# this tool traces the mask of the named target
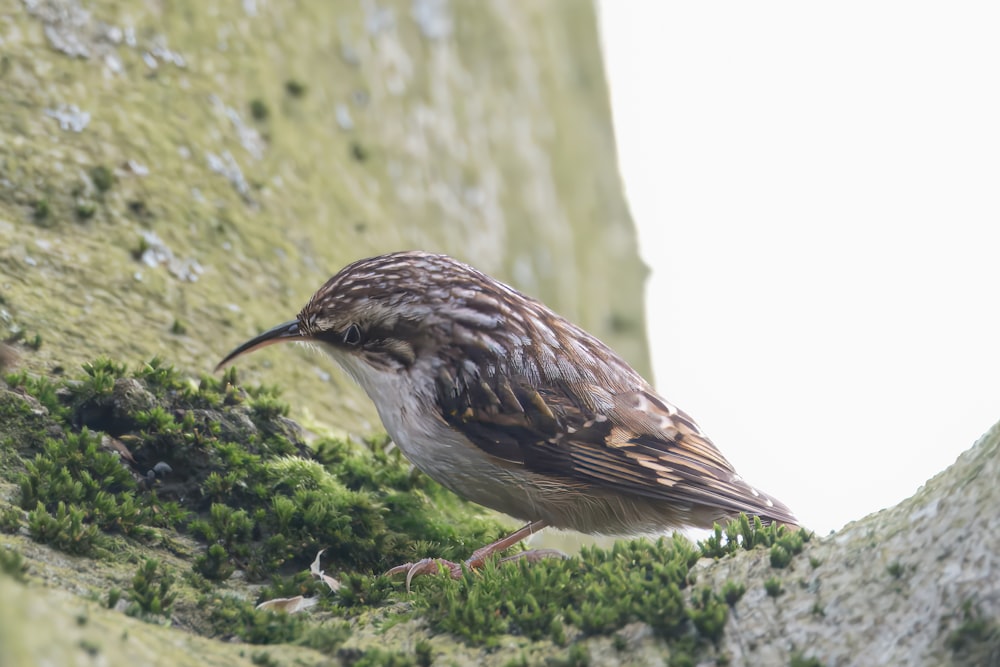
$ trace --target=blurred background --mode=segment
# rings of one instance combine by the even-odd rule
[[[823,533],[908,497],[926,480],[949,465],[1000,417],[1000,189],[1000,39],[1000,7],[994,3],[653,3],[636,0],[603,0],[599,13],[621,170],[626,194],[640,233],[640,251],[653,272],[647,288],[649,328],[656,382],[662,393],[695,417],[746,478],[789,504],[808,527]]]

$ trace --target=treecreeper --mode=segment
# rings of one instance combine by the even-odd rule
[[[788,507],[745,482],[690,416],[659,396],[648,382],[606,345],[537,301],[467,265],[444,255],[409,250],[360,260],[342,269],[316,292],[295,319],[271,328],[228,353],[216,370],[242,355],[276,342],[313,342],[331,355],[371,398],[390,437],[413,465],[461,497],[529,523],[511,535],[478,550],[465,562],[469,568],[481,567],[485,559],[547,526],[595,534],[621,535],[657,532],[684,526],[707,527],[742,513],[759,516],[765,523],[798,524]],[[462,566],[439,559],[426,559],[389,570],[407,575],[407,586],[414,575],[439,571],[441,564],[459,577]],[[517,557],[548,555],[530,550]]]

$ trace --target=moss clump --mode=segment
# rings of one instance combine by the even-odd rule
[[[96,214],[96,206],[93,202],[87,201],[76,203],[75,211],[77,218],[82,221],[91,219]]]
[[[741,582],[728,581],[723,585],[722,592],[722,596],[728,605],[733,606],[739,601],[745,593],[747,587]]]
[[[344,608],[373,606],[381,604],[390,598],[395,591],[396,586],[392,580],[384,576],[367,576],[354,573],[348,573],[340,580],[341,588],[338,593],[338,603]]]
[[[36,539],[75,553],[96,555],[109,534],[149,540],[172,528],[202,540],[206,550],[195,559],[194,570],[206,579],[225,580],[239,565],[252,580],[302,570],[320,549],[326,549],[325,563],[336,570],[379,572],[397,564],[425,556],[461,558],[503,534],[503,528],[422,475],[414,472],[384,436],[356,444],[328,438],[307,449],[273,387],[239,387],[235,371],[193,382],[156,358],[131,373],[124,365],[103,358],[84,365],[82,376],[52,380],[13,373],[5,379],[14,390],[0,395],[0,441],[13,453],[21,507],[32,512],[28,525]],[[355,600],[384,599],[380,593],[355,586]]]
[[[961,615],[962,621],[947,637],[946,644],[953,653],[958,664],[980,665],[995,664],[1000,656],[1000,624],[996,619],[984,617],[972,600],[966,600],[963,604]]]
[[[576,558],[500,564],[490,563],[482,570],[455,580],[445,577],[418,579],[414,606],[434,631],[453,633],[473,645],[495,646],[503,635],[511,634],[576,646],[577,638],[595,635],[614,635],[627,624],[638,621],[648,624],[670,647],[672,660],[680,664],[711,649],[722,637],[730,607],[745,593],[745,584],[727,581],[720,592],[694,586],[690,569],[700,557],[730,554],[742,549],[788,545],[801,551],[801,544],[810,537],[805,531],[794,532],[780,526],[766,527],[743,516],[717,531],[714,538],[696,547],[679,535],[652,542],[641,540],[617,542],[611,549],[585,548]]]
[[[90,553],[90,548],[83,549],[82,536],[74,537],[66,544],[53,533],[53,520],[62,525],[57,532],[69,530],[75,534],[80,532],[85,524],[105,532],[115,532],[138,537],[149,537],[153,525],[168,525],[183,517],[183,512],[174,504],[165,507],[153,494],[137,495],[137,482],[115,454],[102,448],[102,438],[84,428],[80,433],[68,433],[64,439],[48,438],[34,459],[25,462],[25,471],[17,479],[20,489],[19,502],[22,508],[34,510],[28,524],[37,540],[56,545],[71,546],[74,553]]]
[[[34,221],[42,226],[46,226],[51,215],[51,205],[48,199],[41,198],[34,201],[32,205]]]
[[[416,607],[434,630],[453,633],[472,644],[494,645],[502,634],[524,635],[532,639],[564,640],[566,622],[583,635],[611,635],[630,622],[643,621],[681,653],[696,650],[702,642],[717,640],[726,619],[726,603],[710,590],[697,590],[686,604],[690,568],[698,559],[701,552],[680,535],[651,542],[643,540],[617,542],[611,549],[587,548],[576,558],[504,565],[488,564],[481,572],[469,573],[457,580],[443,577],[425,579],[415,601]]]
[[[90,171],[90,177],[93,184],[99,193],[104,193],[109,191],[114,184],[115,180],[114,174],[111,169],[103,165],[94,166]]]
[[[416,656],[402,652],[386,650],[379,648],[371,648],[363,652],[343,656],[343,663],[350,667],[418,667],[418,662]]]
[[[350,625],[340,620],[329,620],[315,624],[306,616],[256,609],[252,602],[229,595],[207,595],[198,604],[208,612],[208,622],[205,634],[222,639],[237,638],[248,643],[260,645],[293,644],[315,649],[327,654],[333,654],[351,635]]]
[[[328,655],[337,650],[351,635],[351,629],[348,623],[338,620],[333,620],[307,628],[296,643],[299,645],[314,649]]]
[[[285,89],[288,95],[294,98],[299,98],[304,96],[307,91],[307,86],[301,81],[291,79],[286,81],[285,85]]]
[[[18,581],[25,581],[25,575],[27,571],[27,564],[19,551],[7,548],[0,548],[0,574],[11,577]]]
[[[18,532],[21,526],[22,520],[22,512],[16,508],[8,506],[0,510],[0,532],[12,534]]]
[[[127,614],[134,616],[147,616],[168,615],[176,596],[171,590],[174,580],[173,575],[166,571],[156,559],[146,559],[139,568],[132,580],[131,590],[129,594],[130,604],[126,610]]]
[[[263,100],[259,99],[253,99],[249,106],[251,115],[254,120],[263,121],[267,119],[269,115],[269,108]]]
[[[591,664],[591,657],[588,648],[583,644],[574,644],[568,649],[564,655],[549,659],[545,664],[550,667],[589,667]]]
[[[225,639],[237,638],[252,644],[276,644],[296,642],[305,635],[307,628],[305,617],[256,609],[252,602],[229,595],[210,595],[202,598],[198,605],[207,611],[207,627],[202,629],[207,636]]]
[[[51,513],[40,503],[28,516],[28,530],[33,539],[41,543],[50,545],[73,555],[96,555],[99,549],[107,545],[107,541],[96,526],[85,522],[87,516],[84,510],[60,501]]]
[[[107,595],[110,606],[127,597],[130,612],[145,616],[201,616],[183,621],[209,635],[260,644],[297,643],[330,652],[350,634],[343,620],[319,625],[308,614],[290,615],[254,609],[259,600],[302,595],[317,600],[316,609],[327,620],[330,613],[357,619],[402,593],[400,583],[374,573],[428,556],[460,560],[507,530],[412,468],[383,435],[358,442],[326,438],[307,447],[274,388],[241,386],[233,369],[218,378],[188,379],[156,358],[134,370],[100,358],[72,377],[38,378],[22,373],[5,376],[10,390],[0,391],[0,451],[4,474],[16,481],[31,536],[63,550],[94,557],[148,543],[174,543],[178,534],[194,538],[200,546],[182,577],[151,560],[144,560],[128,589]],[[446,577],[419,577],[411,610],[384,607],[378,613],[390,623],[411,613],[424,619],[434,631],[453,633],[470,644],[496,646],[503,634],[521,635],[567,647],[564,664],[585,664],[589,659],[578,641],[586,636],[613,635],[630,622],[645,622],[668,646],[677,665],[715,651],[731,606],[745,590],[743,584],[728,582],[720,592],[695,585],[689,568],[702,556],[722,557],[757,546],[797,554],[811,535],[739,518],[696,547],[682,537],[621,542],[608,549],[585,549],[574,559],[494,564],[456,580]],[[239,568],[249,580],[267,581],[255,600],[216,593],[212,582],[228,579]],[[353,658],[430,664],[430,647],[414,654],[359,654]],[[322,548],[324,569],[341,581],[337,594],[305,570]],[[12,507],[2,514],[4,530],[20,530],[24,512]]]
[[[710,558],[720,558],[734,554],[741,550],[752,550],[758,547],[771,547],[771,565],[776,568],[785,568],[791,561],[792,557],[802,552],[805,544],[812,538],[813,534],[803,529],[791,530],[784,525],[774,524],[765,526],[756,515],[751,519],[743,513],[739,518],[729,522],[725,527],[715,524],[713,535],[698,544],[703,556]]]

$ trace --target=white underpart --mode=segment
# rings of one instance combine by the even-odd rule
[[[356,356],[328,347],[328,352],[365,391],[373,402],[388,434],[410,462],[433,479],[471,501],[524,518],[538,502],[516,479],[512,479],[510,470],[497,465],[441,419],[424,413],[436,404],[433,383],[414,383],[413,377],[434,378],[436,373],[425,359],[418,360],[410,372],[377,369]]]

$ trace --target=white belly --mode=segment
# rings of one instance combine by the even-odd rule
[[[336,354],[335,358],[362,387],[375,405],[386,431],[410,462],[434,480],[466,499],[525,520],[534,520],[534,499],[527,497],[523,482],[508,468],[495,461],[446,424],[436,413],[437,406],[431,383],[421,386],[413,382],[410,373],[375,369],[356,357]],[[434,377],[432,369],[420,368],[419,363],[413,370],[420,377]]]

